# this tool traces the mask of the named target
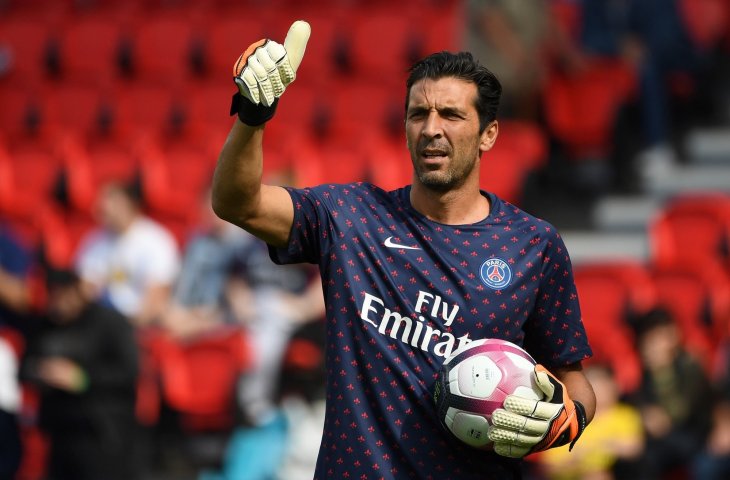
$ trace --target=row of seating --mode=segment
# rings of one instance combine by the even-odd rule
[[[710,375],[716,374],[721,367],[717,364],[720,349],[730,336],[730,198],[727,193],[708,193],[678,197],[667,204],[650,227],[651,255],[649,262],[621,261],[582,264],[575,267],[575,279],[580,297],[583,317],[597,361],[608,361],[613,367],[620,385],[626,392],[636,387],[640,378],[640,363],[633,342],[632,323],[652,308],[659,307],[669,309],[679,326],[685,346],[702,360]]]
[[[397,9],[387,5],[368,9],[366,13],[358,7],[289,9],[287,15],[281,15],[281,9],[262,4],[234,11],[196,8],[174,9],[132,16],[118,10],[96,12],[65,18],[63,22],[43,22],[35,15],[11,15],[0,21],[0,44],[10,49],[9,77],[42,79],[51,74],[54,81],[80,80],[92,83],[121,76],[169,83],[207,74],[216,77],[230,73],[233,62],[248,44],[262,37],[283,40],[292,19],[302,17],[311,23],[313,32],[301,75],[307,82],[326,81],[334,75],[352,73],[376,80],[388,75],[402,75],[412,60],[429,51],[454,48],[459,42],[460,10],[455,3],[446,7],[420,6],[415,3],[410,7],[403,5]]]

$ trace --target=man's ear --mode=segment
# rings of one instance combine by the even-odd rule
[[[488,124],[480,136],[480,150],[482,153],[490,150],[493,146],[497,138],[499,129],[498,122],[495,120]]]

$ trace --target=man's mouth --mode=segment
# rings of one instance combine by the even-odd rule
[[[421,153],[422,158],[428,162],[436,162],[444,160],[448,157],[448,153],[446,150],[438,149],[423,149]]]

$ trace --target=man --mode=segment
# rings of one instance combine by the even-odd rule
[[[449,479],[520,478],[519,456],[575,441],[595,412],[595,397],[579,363],[592,354],[586,340],[567,251],[552,226],[479,189],[480,157],[494,145],[499,128],[495,119],[501,88],[496,78],[467,54],[437,53],[413,65],[407,84],[405,124],[408,147],[414,168],[413,185],[387,193],[370,184],[325,185],[307,189],[288,189],[261,184],[264,123],[273,116],[278,98],[293,79],[303,55],[310,31],[307,22],[294,22],[283,46],[270,40],[254,43],[237,61],[233,71],[239,90],[231,109],[239,115],[221,152],[214,178],[213,205],[217,214],[267,241],[272,258],[279,263],[318,262],[324,289],[327,320],[327,411],[315,478],[430,478]],[[453,440],[439,424],[432,401],[431,389],[444,358],[461,344],[483,337],[500,337],[523,345],[543,365],[536,368],[535,379],[546,393],[544,403],[513,397],[495,417],[490,436],[495,442],[495,453],[473,450]]]
[[[50,438],[49,478],[55,480],[137,479],[134,451],[136,422],[134,414],[136,383],[138,369],[136,344],[131,325],[121,314],[86,299],[78,276],[71,270],[52,270],[47,273],[48,297],[48,319],[29,340],[26,354],[21,367],[21,377],[37,386],[40,396],[39,425]]]
[[[101,228],[91,233],[83,240],[78,253],[76,266],[85,287],[91,295],[112,306],[130,319],[134,325],[145,326],[158,321],[168,305],[172,287],[179,270],[179,255],[177,245],[171,233],[161,225],[147,217],[141,212],[139,195],[134,187],[111,183],[103,188],[99,199],[98,212]]]

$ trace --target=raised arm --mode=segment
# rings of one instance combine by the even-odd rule
[[[291,26],[283,46],[270,40],[262,40],[251,45],[239,58],[234,67],[234,79],[239,89],[232,110],[239,115],[222,148],[213,178],[212,205],[214,212],[221,218],[241,227],[270,244],[281,247],[287,243],[294,216],[292,200],[284,188],[262,184],[262,178],[264,155],[262,142],[265,122],[273,116],[279,98],[287,86],[294,80],[296,70],[301,62],[310,33],[310,27],[306,22],[298,21]]]

